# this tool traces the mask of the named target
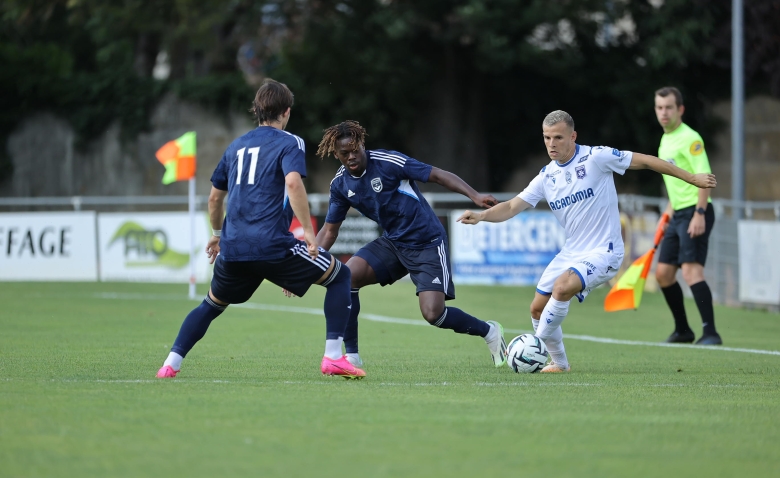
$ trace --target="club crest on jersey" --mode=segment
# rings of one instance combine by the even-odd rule
[[[373,178],[371,181],[371,185],[374,191],[378,193],[382,191],[383,186],[380,178],[378,176],[377,178]]]
[[[565,175],[565,179],[568,184],[571,184],[572,182],[572,177],[570,172],[568,171],[566,171]]]
[[[578,179],[584,179],[586,176],[586,170],[584,165],[580,166],[575,167],[576,174]]]

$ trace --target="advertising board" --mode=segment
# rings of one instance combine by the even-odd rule
[[[450,253],[455,284],[482,284],[535,285],[548,264],[561,249],[565,241],[565,232],[551,212],[526,212],[501,223],[490,223],[482,222],[476,225],[465,225],[455,221],[464,211],[451,211],[450,216]]]
[[[24,213],[0,213],[0,280],[29,281],[48,281],[52,280],[73,281],[97,281],[97,272],[95,218],[95,212],[26,212]]]
[[[190,219],[187,212],[140,212],[138,213],[101,213],[98,217],[100,271],[100,281],[184,282],[189,282],[190,274],[189,264],[190,258]],[[208,280],[211,268],[205,253],[205,246],[211,233],[206,214],[198,214],[195,233],[196,282],[204,282]]]

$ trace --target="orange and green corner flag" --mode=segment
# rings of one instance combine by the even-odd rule
[[[195,176],[196,168],[196,132],[192,131],[186,133],[177,139],[169,142],[162,146],[156,153],[157,160],[165,166],[165,172],[161,182],[166,185],[178,181],[191,179]]]
[[[640,305],[647,277],[656,251],[664,234],[664,226],[669,220],[669,215],[664,213],[661,218],[654,240],[654,247],[633,262],[621,277],[615,284],[607,295],[604,304],[605,311],[609,312],[632,309],[637,309]]]

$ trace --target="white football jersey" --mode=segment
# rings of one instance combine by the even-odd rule
[[[563,251],[570,252],[583,252],[602,248],[611,249],[620,253],[624,252],[617,196],[613,177],[613,173],[623,174],[631,163],[633,153],[608,147],[593,147],[582,145],[576,145],[575,153],[572,159],[562,164],[552,161],[547,165],[540,172],[518,196],[534,207],[542,198],[548,202],[553,213],[565,230],[566,238]]]

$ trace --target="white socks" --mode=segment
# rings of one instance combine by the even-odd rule
[[[568,312],[569,302],[564,302],[558,301],[551,297],[542,314],[542,318],[547,318],[551,322],[538,320],[532,318],[532,322],[536,336],[543,340],[552,358],[553,362],[563,367],[568,367],[568,361],[563,343],[563,338],[562,329],[560,325]]]
[[[569,301],[559,301],[551,297],[550,298],[543,310],[540,318],[538,327],[536,331],[536,336],[542,339],[546,343],[555,329],[559,327],[567,315],[569,307]]]
[[[330,359],[337,360],[343,356],[342,350],[343,338],[342,336],[337,339],[326,339],[325,351],[324,355]]]
[[[164,366],[170,366],[176,371],[180,370],[183,357],[177,353],[171,351],[168,356],[163,365]]]

